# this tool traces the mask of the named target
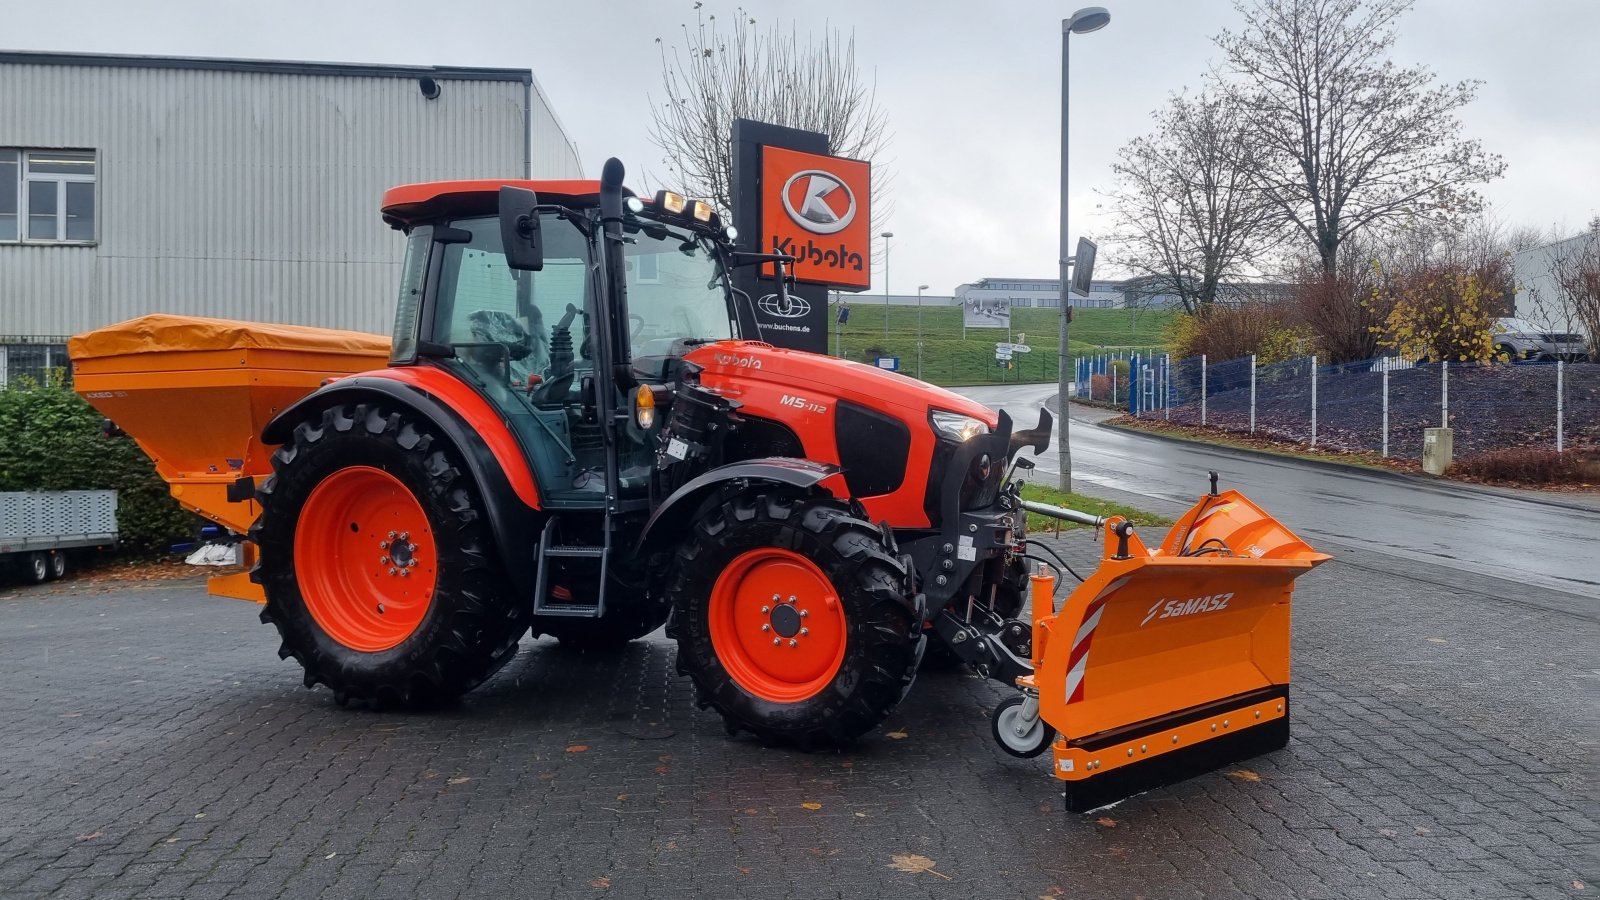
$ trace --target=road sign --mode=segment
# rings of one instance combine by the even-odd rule
[[[1025,344],[1015,343],[1010,346],[1013,353],[1027,353],[1031,352],[1031,347]]]
[[[896,357],[877,357],[875,360],[875,366],[881,369],[892,371],[898,371],[899,367],[899,359]]]

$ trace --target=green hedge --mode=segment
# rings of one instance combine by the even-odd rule
[[[153,465],[130,438],[105,438],[101,432],[102,416],[57,379],[44,386],[20,377],[0,391],[0,491],[114,489],[118,491],[118,522],[122,547],[137,553],[166,552],[171,544],[193,539],[200,520],[177,505]]]

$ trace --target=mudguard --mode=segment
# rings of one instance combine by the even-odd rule
[[[670,535],[680,534],[702,502],[721,486],[734,480],[761,481],[809,489],[842,472],[837,466],[800,459],[773,457],[732,463],[708,471],[684,484],[658,507],[647,522],[640,537],[636,553],[643,558]]]
[[[282,445],[290,439],[295,424],[333,405],[372,399],[397,404],[425,419],[459,450],[481,495],[499,555],[516,590],[529,596],[535,591],[536,567],[511,564],[533,550],[542,524],[536,487],[531,470],[508,427],[482,398],[447,373],[418,367],[377,371],[333,381],[281,411],[262,431],[263,442]]]

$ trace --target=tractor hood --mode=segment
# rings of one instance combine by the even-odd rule
[[[870,407],[895,407],[907,420],[925,419],[931,408],[972,416],[993,428],[998,424],[997,412],[958,394],[897,373],[830,356],[780,348],[758,341],[723,341],[694,350],[685,359],[703,368],[731,399],[738,399],[739,382],[763,382],[797,393],[816,392]]]

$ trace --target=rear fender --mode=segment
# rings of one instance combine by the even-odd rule
[[[647,522],[638,542],[636,554],[641,559],[664,547],[673,538],[686,532],[695,513],[706,500],[722,487],[732,482],[763,482],[808,490],[841,473],[840,467],[806,460],[783,458],[767,458],[731,463],[708,471],[684,484],[658,507]]]
[[[263,442],[278,446],[291,439],[294,426],[334,405],[374,400],[399,406],[422,418],[448,440],[460,453],[480,493],[499,555],[509,577],[520,594],[531,596],[535,588],[535,567],[513,564],[528,556],[541,526],[540,504],[532,471],[504,420],[475,392],[445,372],[424,367],[379,370],[331,382],[279,413],[263,430]]]

